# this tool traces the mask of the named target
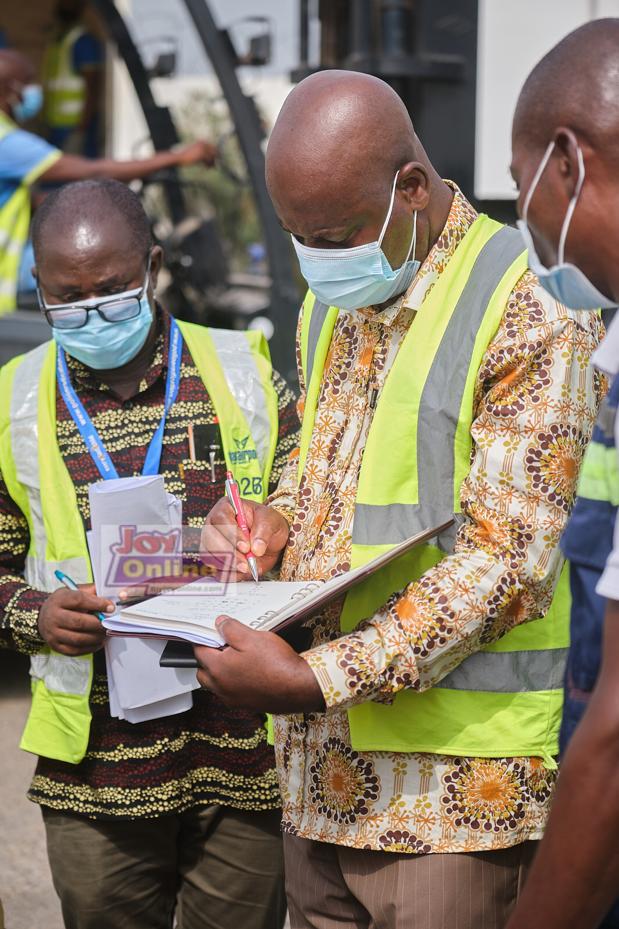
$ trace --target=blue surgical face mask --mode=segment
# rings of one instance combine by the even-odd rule
[[[143,287],[105,298],[94,298],[75,305],[70,304],[56,305],[45,304],[39,290],[39,302],[43,311],[54,316],[53,338],[70,355],[94,370],[108,370],[120,368],[134,358],[145,344],[153,319],[152,309],[146,292],[149,278],[148,270]],[[71,315],[90,308],[86,324],[79,328],[61,328],[63,320],[70,320]],[[128,319],[121,318],[125,314],[134,310],[139,303],[139,313]],[[95,306],[99,307],[113,322],[102,318]]]
[[[131,319],[113,323],[106,322],[96,313],[91,313],[87,324],[83,328],[71,330],[53,329],[54,340],[70,355],[90,368],[97,370],[108,370],[120,368],[134,358],[145,344],[153,319],[152,310],[148,298],[145,293],[140,299],[140,314]]]
[[[37,115],[41,109],[43,102],[43,94],[42,87],[37,84],[30,84],[24,86],[21,91],[21,99],[11,107],[12,114],[15,120],[20,123],[28,121]]]
[[[555,144],[553,140],[549,145],[534,176],[523,205],[522,218],[516,223],[528,250],[529,267],[537,276],[542,287],[559,302],[568,308],[592,310],[612,308],[617,304],[605,296],[593,285],[578,267],[564,260],[565,243],[571,222],[585,178],[584,160],[580,146],[577,150],[579,173],[574,193],[570,201],[562,227],[557,253],[557,264],[547,269],[541,262],[537,254],[527,222],[528,211],[533,194],[546,167]]]
[[[406,261],[398,270],[393,270],[381,247],[392,213],[398,175],[397,171],[393,184],[389,208],[378,240],[352,248],[328,249],[311,248],[302,244],[293,236],[292,240],[299,262],[301,271],[311,290],[320,301],[347,310],[355,310],[384,303],[407,290],[422,263],[415,259],[417,212],[414,213],[411,242]]]

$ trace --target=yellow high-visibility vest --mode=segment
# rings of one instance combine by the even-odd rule
[[[56,342],[48,342],[13,360],[0,369],[0,469],[9,493],[28,521],[30,544],[26,559],[25,578],[34,588],[51,592],[60,586],[53,572],[59,568],[79,583],[91,582],[92,575],[83,523],[77,506],[75,489],[59,449],[56,434]],[[266,495],[278,437],[278,405],[267,342],[259,331],[240,332],[211,329],[181,322],[177,323],[217,413],[227,470],[231,470],[244,489],[244,496],[261,503]],[[87,750],[91,717],[89,701],[93,669],[92,655],[70,658],[46,649],[31,658],[32,704],[20,747],[36,754],[72,763],[79,763]]]
[[[48,46],[44,57],[42,73],[45,97],[44,102],[44,119],[50,128],[75,128],[81,120],[86,98],[86,84],[84,79],[73,67],[73,53],[74,45],[85,32],[84,26],[77,25],[62,37]]]
[[[61,152],[52,152],[43,162],[37,165],[33,172],[23,178],[21,182],[4,202],[0,204],[0,316],[15,310],[16,304],[17,285],[22,254],[28,237],[31,212],[29,187],[35,177],[39,176],[61,156]],[[4,113],[0,111],[0,142],[8,135],[18,129],[17,125]]]
[[[528,265],[519,234],[481,214],[472,225],[415,316],[382,389],[363,454],[354,512],[351,568],[358,567],[420,530],[442,524],[454,515],[458,524],[460,517],[460,488],[471,467],[474,386],[484,353],[499,327],[510,293]],[[541,756],[550,767],[557,752],[562,703],[562,680],[568,646],[570,597],[565,568],[547,614],[517,627],[467,659],[432,688],[422,693],[402,689],[390,705],[370,701],[348,710],[352,747],[361,751],[423,752],[474,757]],[[346,633],[386,603],[390,595],[408,586],[453,550],[456,528],[373,576],[347,595],[341,618],[341,630]],[[301,481],[313,430],[324,367],[339,309],[323,305],[310,293],[305,299],[301,335],[301,354],[307,392],[302,428],[298,474]]]

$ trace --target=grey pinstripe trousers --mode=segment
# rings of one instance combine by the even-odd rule
[[[515,904],[537,846],[537,842],[528,842],[503,850],[465,854],[412,855],[362,850],[312,841],[284,835],[286,883],[291,929],[401,929],[502,929]]]

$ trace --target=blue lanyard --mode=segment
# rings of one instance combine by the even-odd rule
[[[119,475],[93,423],[72,386],[64,351],[59,344],[57,350],[57,379],[63,399],[75,423],[86,446],[103,479],[117,479]],[[157,475],[159,471],[166,417],[178,394],[180,378],[183,339],[179,328],[174,319],[171,318],[168,359],[168,369],[165,392],[164,410],[161,419],[148,447],[141,475]]]

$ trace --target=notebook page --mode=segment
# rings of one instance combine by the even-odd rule
[[[196,581],[195,586],[198,592],[194,594],[191,590],[194,585],[188,585],[171,594],[162,595],[122,610],[120,616],[124,626],[134,625],[138,628],[145,625],[152,630],[159,629],[167,631],[173,635],[180,635],[185,632],[198,631],[202,633],[215,631],[215,619],[222,614],[227,614],[251,627],[259,628],[266,614],[276,613],[296,599],[308,588],[307,582],[285,582],[269,581],[256,584],[249,582],[233,585],[227,594],[214,596],[208,592],[208,585]]]

